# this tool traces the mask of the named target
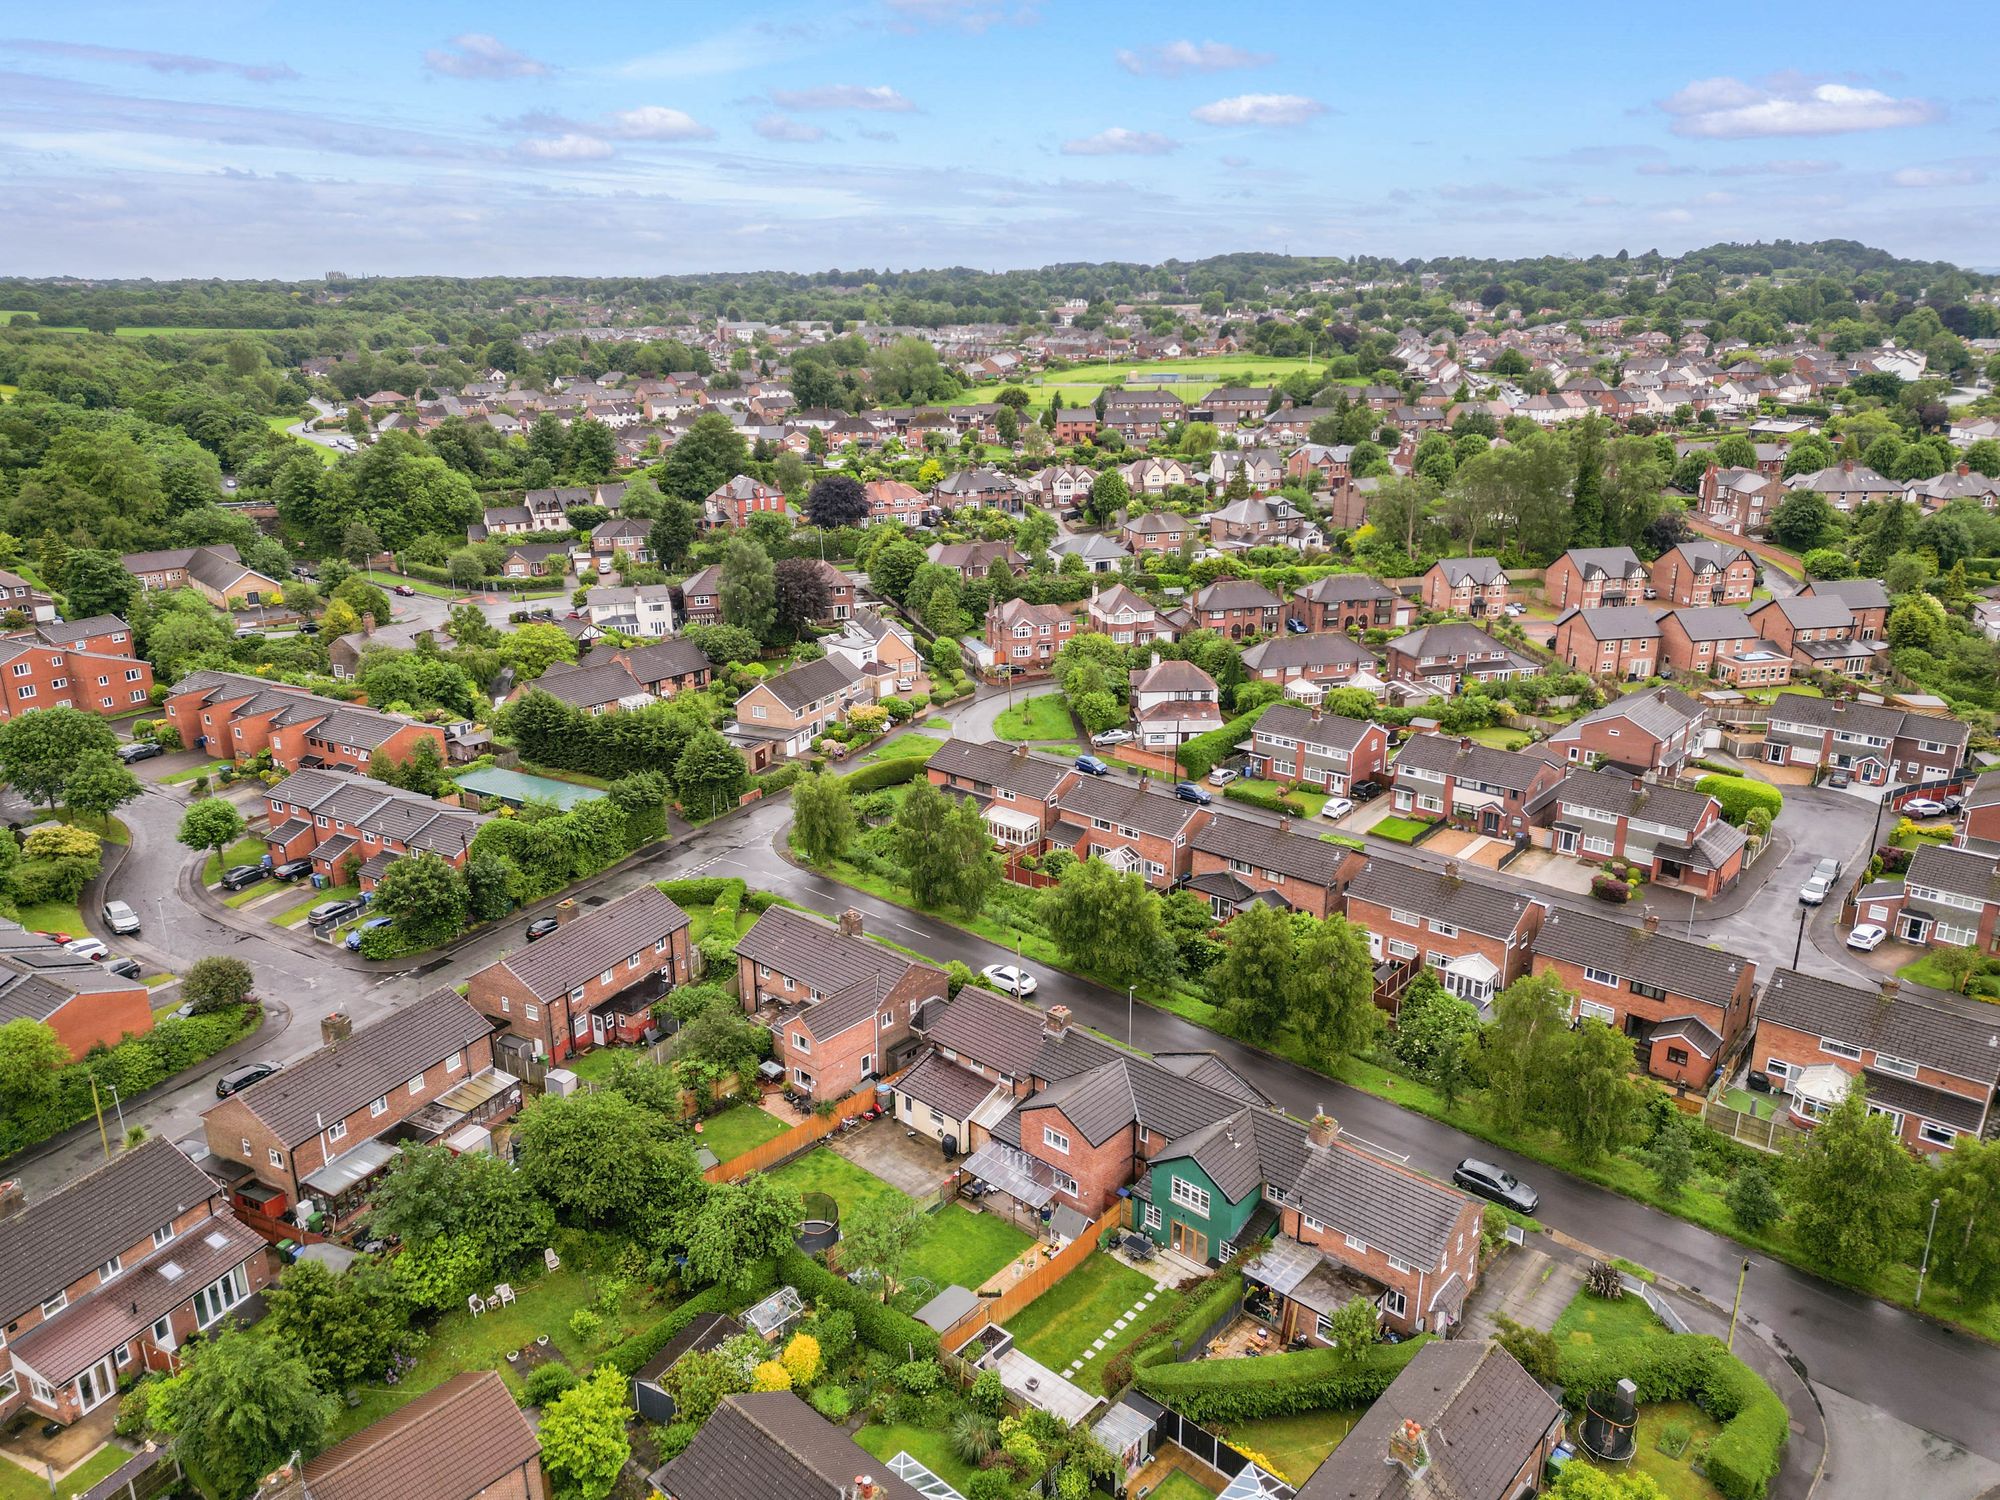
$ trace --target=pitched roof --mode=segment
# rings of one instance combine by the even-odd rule
[[[1059,817],[1066,822],[1087,824],[1095,819],[1169,838],[1180,833],[1201,808],[1168,792],[1094,777],[1080,777],[1077,784],[1063,793]]]
[[[842,1500],[858,1476],[873,1476],[882,1500],[923,1500],[916,1489],[886,1470],[882,1462],[855,1443],[843,1429],[824,1420],[791,1391],[728,1395],[686,1449],[650,1477],[653,1485],[675,1500]]]
[[[646,884],[560,925],[555,932],[499,960],[536,998],[551,1000],[690,924],[688,915],[654,886]]]
[[[642,684],[662,681],[707,670],[713,665],[702,649],[691,640],[674,639],[619,652],[619,656],[626,661],[634,678]]]
[[[1679,830],[1692,830],[1698,825],[1713,800],[1709,796],[1660,783],[1648,782],[1618,771],[1596,771],[1579,768],[1569,772],[1547,798],[1564,805],[1573,804],[1624,817],[1639,818]]]
[[[1558,629],[1573,621],[1579,621],[1594,639],[1600,642],[1627,640],[1657,640],[1660,634],[1660,627],[1654,613],[1643,608],[1617,607],[1571,608],[1563,612],[1555,622]]]
[[[507,1475],[539,1459],[539,1437],[495,1370],[462,1372],[315,1457],[304,1467],[311,1500],[400,1500],[417,1495],[432,1500],[472,1500]]]
[[[1747,550],[1740,546],[1702,538],[1680,542],[1672,549],[1698,568],[1707,567],[1721,571],[1740,559],[1748,556]]]
[[[1460,622],[1441,622],[1409,632],[1390,641],[1387,646],[1391,651],[1420,660],[1426,656],[1483,658],[1504,657],[1511,654],[1504,645],[1476,626]]]
[[[926,760],[926,770],[935,770],[1046,802],[1072,768],[1066,763],[1027,753],[1024,745],[1016,751],[995,743],[954,739],[948,740]]]
[[[944,979],[941,971],[913,960],[871,940],[842,931],[837,924],[817,915],[774,905],[760,915],[736,946],[739,954],[798,982],[821,999],[800,1009],[808,1030],[825,1039],[872,1013],[873,1007],[912,972],[920,972]]]
[[[526,685],[528,690],[539,690],[579,708],[597,708],[629,698],[650,696],[625,663],[613,660],[587,664],[555,663],[538,678]]]
[[[1461,1192],[1337,1137],[1330,1146],[1311,1145],[1305,1126],[1279,1116],[1262,1122],[1259,1143],[1266,1148],[1266,1180],[1291,1185],[1284,1197],[1309,1215],[1413,1265],[1435,1267],[1452,1239],[1458,1216],[1468,1199]]]
[[[1557,733],[1553,739],[1572,738],[1584,727],[1615,720],[1629,723],[1658,739],[1667,739],[1706,712],[1700,703],[1678,689],[1663,687],[1622,695]]]
[[[1839,599],[1851,610],[1889,607],[1891,601],[1886,587],[1880,580],[1869,578],[1855,578],[1840,580],[1813,580],[1806,585],[1805,592],[1815,596],[1828,596]]]
[[[1178,659],[1166,659],[1132,672],[1130,685],[1133,693],[1170,691],[1195,692],[1212,695],[1218,691],[1215,681],[1194,662]]]
[[[1373,576],[1365,573],[1338,573],[1328,575],[1293,590],[1294,596],[1304,601],[1329,604],[1342,602],[1392,600],[1398,596]]]
[[[1836,699],[1814,698],[1783,692],[1771,703],[1770,718],[1774,729],[1780,722],[1865,736],[1904,737],[1962,746],[1969,740],[1970,726],[1956,720],[1882,705]]]
[[[1653,932],[1587,912],[1551,906],[1533,943],[1533,953],[1609,972],[1624,980],[1637,980],[1683,996],[1727,1006],[1749,961],[1727,952],[1657,931]]]
[[[859,678],[858,670],[836,656],[830,656],[792,668],[760,684],[795,714],[807,705],[845,690]]]
[[[1506,582],[1505,571],[1497,559],[1492,557],[1440,559],[1434,566],[1443,574],[1446,581],[1454,587],[1466,581],[1482,587]]]
[[[1759,1003],[1758,1020],[1889,1054],[1971,1080],[1989,1083],[2000,1077],[2000,1014],[1986,1014],[1991,1008],[1978,1001],[1956,1005],[1909,991],[1862,988],[1784,968],[1775,972]]]
[[[1758,634],[1742,607],[1733,605],[1713,605],[1663,609],[1655,616],[1663,627],[1670,617],[1691,641],[1717,641],[1756,638]]]
[[[1314,634],[1288,634],[1272,637],[1243,651],[1242,660],[1245,667],[1255,672],[1345,664],[1371,669],[1378,664],[1372,652],[1345,634],[1329,632]]]
[[[1750,613],[1754,615],[1768,608],[1775,609],[1796,629],[1835,629],[1850,626],[1854,623],[1853,611],[1846,602],[1836,596],[1815,594],[1793,596],[1765,601],[1752,607]]]
[[[1553,762],[1545,754],[1526,751],[1508,751],[1467,738],[1438,734],[1417,734],[1408,739],[1398,753],[1394,768],[1410,767],[1451,776],[1457,781],[1477,782],[1523,792],[1547,774]]]
[[[1372,855],[1366,867],[1348,888],[1349,899],[1433,917],[1487,936],[1512,936],[1532,901],[1522,894],[1430,868],[1402,862],[1380,855]]]
[[[1967,848],[1919,843],[1906,873],[1906,889],[1925,887],[1960,895],[1991,905],[2000,905],[2000,865],[1992,855]],[[1912,896],[1912,900],[1921,903],[1921,898]]]
[[[1281,607],[1282,599],[1252,579],[1219,579],[1196,594],[1193,604],[1197,610],[1274,609]]]
[[[1274,829],[1268,825],[1239,817],[1217,816],[1192,837],[1193,849],[1331,889],[1338,883],[1343,866],[1356,858],[1357,851],[1340,844],[1328,843],[1315,835]]]
[[[1042,1045],[1045,1021],[1041,1013],[1030,1006],[970,984],[944,1006],[927,1009],[921,1024],[925,1036],[934,1044],[1017,1079],[1029,1078]]]
[[[1626,578],[1636,571],[1644,571],[1634,551],[1628,547],[1571,548],[1563,555],[1585,578],[1604,577]]]
[[[1253,731],[1253,736],[1290,738],[1306,746],[1354,751],[1374,726],[1371,722],[1334,714],[1319,713],[1300,706],[1280,704],[1268,708],[1258,719]]]

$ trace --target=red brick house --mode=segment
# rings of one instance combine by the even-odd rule
[[[1799,589],[1800,596],[1807,598],[1836,599],[1847,606],[1852,617],[1852,627],[1855,638],[1865,641],[1876,641],[1886,638],[1886,623],[1892,602],[1881,580],[1866,578],[1835,580],[1809,580]]]
[[[1126,519],[1120,528],[1120,539],[1137,555],[1152,553],[1178,553],[1194,531],[1194,524],[1183,516],[1169,512],[1151,512]]]
[[[1592,862],[1626,861],[1639,867],[1655,885],[1673,885],[1710,899],[1734,883],[1742,873],[1746,841],[1745,833],[1722,820],[1719,804],[1711,797],[1612,770],[1597,771],[1574,769],[1530,811],[1552,814],[1548,845],[1557,852]]]
[[[1135,785],[1075,774],[1073,784],[1062,788],[1055,822],[1048,831],[1050,841],[1069,849],[1080,858],[1096,857],[1123,871],[1141,873],[1153,886],[1168,889],[1191,873],[1191,836],[1214,815],[1210,809],[1152,787],[1145,777]]]
[[[1284,601],[1255,581],[1240,579],[1219,579],[1194,595],[1193,610],[1199,627],[1215,630],[1235,640],[1259,634],[1269,635],[1281,627]]]
[[[498,1029],[530,1043],[536,1054],[562,1066],[570,1056],[597,1046],[638,1043],[663,1028],[654,1018],[653,1007],[692,977],[688,915],[654,886],[644,885],[600,907],[580,911],[572,901],[557,905],[558,930],[499,959],[468,977],[466,999]]]
[[[1418,964],[1430,967],[1447,990],[1487,1011],[1495,993],[1530,971],[1533,940],[1545,913],[1544,907],[1520,892],[1466,878],[1455,861],[1437,871],[1376,854],[1348,887],[1346,917],[1368,929],[1371,956],[1378,962],[1400,965],[1400,981],[1378,987],[1378,1000],[1391,1008]]]
[[[1650,610],[1626,608],[1571,608],[1558,615],[1553,642],[1556,653],[1570,666],[1600,678],[1637,682],[1654,674],[1660,661],[1660,627]]]
[[[8,922],[6,932],[0,934],[0,1015],[7,1022],[30,1019],[48,1026],[66,1048],[72,1061],[80,1060],[97,1047],[115,1047],[128,1036],[142,1036],[153,1030],[154,1018],[148,989],[138,981],[115,974],[102,966]]]
[[[1655,1077],[1703,1091],[1751,1018],[1756,964],[1719,949],[1664,933],[1657,914],[1647,913],[1638,927],[1583,911],[1552,907],[1534,939],[1533,974],[1553,974],[1573,997],[1572,1018],[1596,1018],[1632,1037],[1641,1064]]]
[[[1964,839],[2000,844],[2000,772],[1988,772],[1975,780],[1965,795]]]
[[[996,662],[1011,667],[1016,675],[1040,676],[1050,672],[1057,652],[1076,633],[1077,619],[1064,606],[1055,604],[1032,604],[1017,598],[993,605],[986,616],[985,641],[995,654]]]
[[[763,912],[737,945],[740,988],[744,1010],[773,1033],[773,1058],[784,1068],[789,1085],[821,1101],[841,1098],[876,1078],[896,1071],[920,1045],[911,1023],[924,1005],[946,998],[946,974],[864,937],[861,913],[849,909],[836,923],[809,913],[775,905]]]
[[[754,685],[737,699],[735,710],[739,725],[780,742],[786,755],[803,755],[830,725],[844,718],[852,706],[875,701],[874,679],[844,659],[830,655],[815,661],[804,663]]]
[[[1078,777],[1069,763],[1030,753],[1025,742],[1010,746],[951,738],[928,758],[925,769],[930,783],[953,796],[971,796],[980,803],[998,846],[1034,850],[1046,837],[1061,790]]]
[[[786,510],[785,498],[781,490],[740,474],[714,489],[702,502],[704,523],[709,526],[743,527],[754,513],[784,514]]]
[[[310,857],[317,873],[344,885],[347,865],[353,863],[362,889],[368,892],[395,858],[426,851],[461,869],[485,816],[344,771],[300,769],[270,787],[264,795],[269,821],[264,837],[272,864]]]
[[[2000,865],[1992,845],[1952,846],[1922,843],[1916,848],[1901,887],[1871,888],[1860,919],[1886,926],[1899,941],[1925,947],[1949,946],[1969,948],[1988,958],[2000,953]]]
[[[1758,689],[1787,685],[1793,668],[1790,656],[1762,638],[1739,605],[1713,605],[1663,610],[1658,615],[1661,657],[1666,668],[1683,677],[1707,677],[1732,686]]]
[[[129,628],[115,617],[106,616],[68,626],[53,623],[0,640],[0,723],[34,710],[67,707],[101,715],[123,714],[149,704],[154,683],[152,665],[136,658]]]
[[[1771,706],[1765,746],[1766,759],[1773,763],[1846,770],[1866,785],[1948,782],[1959,778],[1969,742],[1970,727],[1957,720],[1882,705],[1781,693]]]
[[[721,569],[719,564],[711,564],[685,579],[681,586],[684,624],[722,624],[721,591]]]
[[[1388,731],[1375,723],[1288,705],[1274,705],[1266,709],[1253,727],[1247,767],[1252,775],[1292,785],[1304,784],[1338,795],[1345,795],[1357,782],[1385,780],[1389,746]]]
[[[1705,471],[1698,490],[1697,512],[1706,522],[1735,535],[1748,536],[1764,530],[1772,513],[1785,497],[1786,488],[1779,479],[1753,468],[1720,468],[1712,462]]]
[[[1379,674],[1379,664],[1372,652],[1343,633],[1301,635],[1288,633],[1255,643],[1242,652],[1241,661],[1245,673],[1250,679],[1283,685],[1298,682],[1316,684],[1325,688],[1353,685],[1380,695],[1384,684]]]
[[[1870,1112],[1891,1115],[1906,1146],[1917,1152],[1950,1149],[1960,1137],[1979,1138],[1988,1131],[2000,1069],[2000,1028],[1986,1005],[1904,990],[1894,977],[1883,977],[1878,988],[1866,988],[1779,968],[1759,1000],[1751,1062],[1787,1100],[1790,1122],[1808,1129],[1859,1080],[1867,1090]]]
[[[1472,557],[1439,559],[1421,578],[1419,598],[1425,610],[1481,618],[1500,616],[1509,600],[1509,586],[1505,571],[1495,557]]]
[[[1368,861],[1365,852],[1322,840],[1315,831],[1281,819],[1275,830],[1267,824],[1224,814],[1210,820],[1192,835],[1192,876],[1186,888],[1206,899],[1217,921],[1226,921],[1249,905],[1260,902],[1322,918],[1342,912],[1345,890]]]
[[[446,758],[446,738],[442,727],[372,708],[321,697],[295,687],[237,673],[201,669],[173,686],[163,708],[185,748],[204,750],[217,759],[242,760],[268,750],[276,767],[292,772],[308,765],[365,772],[378,759],[401,764],[421,740],[431,741],[441,764]]]
[[[1469,739],[1439,734],[1417,734],[1405,742],[1392,766],[1395,811],[1426,821],[1451,820],[1494,838],[1523,839],[1533,819],[1528,809],[1533,800],[1563,779],[1562,766],[1543,750],[1507,751]]]
[[[1545,750],[1572,765],[1602,764],[1634,774],[1671,778],[1681,774],[1689,760],[1702,752],[1708,713],[1698,701],[1683,692],[1664,686],[1617,697],[1599,709],[1557,730],[1546,743]]]
[[[1689,607],[1749,604],[1755,591],[1757,568],[1754,558],[1742,547],[1698,538],[1677,544],[1654,561],[1651,568],[1652,585],[1660,603]]]
[[[1645,602],[1645,591],[1652,587],[1645,568],[1631,549],[1626,547],[1571,548],[1549,566],[1544,575],[1543,589],[1546,600],[1555,607],[1593,609],[1601,606],[1636,605]]]
[[[1071,446],[1091,442],[1097,435],[1099,423],[1094,408],[1058,408],[1052,441],[1059,446]]]
[[[863,490],[867,500],[869,523],[888,522],[914,525],[929,506],[929,500],[920,489],[903,481],[891,479],[879,479],[864,483]]]
[[[117,1398],[122,1382],[178,1368],[177,1352],[191,1337],[218,1327],[271,1280],[266,1241],[234,1218],[222,1189],[163,1136],[154,1136],[67,1183],[47,1198],[21,1205],[17,1197],[0,1225],[0,1420],[71,1423]]]
[[[1084,616],[1085,628],[1108,636],[1119,644],[1142,645],[1162,640],[1172,641],[1176,633],[1173,627],[1162,620],[1160,613],[1151,602],[1120,582],[1100,591],[1093,590]]]
[[[1140,747],[1167,755],[1191,738],[1223,726],[1217,684],[1194,663],[1182,660],[1163,660],[1155,653],[1148,667],[1130,672],[1129,708]]]
[[[1370,575],[1357,573],[1331,574],[1295,589],[1287,609],[1287,619],[1301,622],[1309,632],[1404,628],[1414,623],[1417,606]]]
[[[1534,675],[1542,669],[1536,661],[1513,651],[1473,625],[1447,622],[1419,628],[1389,641],[1384,651],[1388,680],[1426,684],[1449,695],[1456,694],[1467,680],[1505,681]]]
[[[1874,676],[1887,664],[1887,640],[1862,638],[1854,612],[1835,594],[1801,595],[1763,601],[1750,607],[1745,614],[1759,633],[1779,651],[1788,654],[1798,666],[1832,671],[1849,676]]]
[[[1017,576],[1027,570],[1027,560],[1007,541],[958,543],[934,543],[926,550],[929,562],[956,571],[961,578],[968,581],[1000,574]]]

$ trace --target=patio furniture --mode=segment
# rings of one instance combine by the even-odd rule
[[[487,1310],[487,1303],[476,1294],[469,1294],[467,1300],[469,1311],[475,1318]]]
[[[496,1305],[513,1305],[517,1299],[514,1290],[510,1284],[502,1283],[494,1288],[493,1296],[489,1301],[489,1306]]]
[[[561,1266],[561,1259],[551,1246],[545,1249],[544,1257],[547,1270],[552,1273],[559,1270]]]

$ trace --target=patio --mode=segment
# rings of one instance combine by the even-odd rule
[[[1007,1390],[1025,1402],[1048,1412],[1070,1426],[1081,1423],[1099,1403],[1100,1399],[1084,1391],[1015,1348],[1008,1350],[998,1358],[995,1368]]]
[[[826,1140],[827,1148],[914,1199],[928,1203],[936,1200],[952,1168],[934,1139],[909,1130],[889,1115],[844,1132],[837,1132]]]
[[[13,1462],[40,1479],[46,1466],[54,1468],[58,1478],[85,1462],[112,1440],[120,1402],[108,1400],[76,1421],[48,1436],[42,1435],[45,1418],[24,1407],[17,1414],[13,1424],[17,1429],[0,1441],[0,1457]]]

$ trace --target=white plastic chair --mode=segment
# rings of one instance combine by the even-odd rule
[[[553,1273],[561,1268],[561,1259],[551,1246],[545,1249],[545,1263],[548,1271]]]
[[[488,1305],[513,1305],[516,1301],[516,1295],[510,1284],[503,1283],[496,1286]]]
[[[469,1294],[467,1299],[469,1311],[475,1318],[487,1310],[487,1303],[476,1294]]]

